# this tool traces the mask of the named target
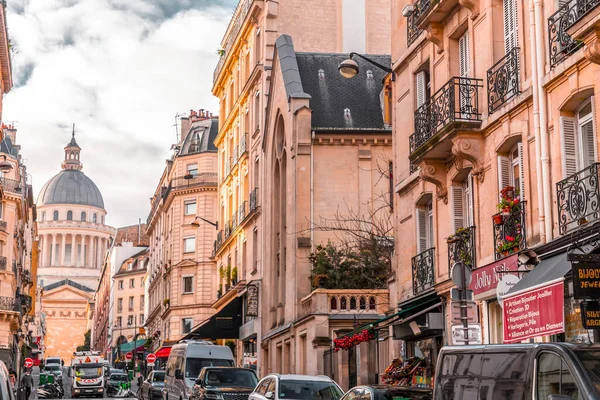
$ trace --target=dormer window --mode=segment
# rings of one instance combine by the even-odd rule
[[[194,132],[191,139],[190,144],[188,151],[190,153],[195,153],[200,151],[200,137],[198,132]]]

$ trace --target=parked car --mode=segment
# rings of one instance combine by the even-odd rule
[[[436,366],[435,383],[433,395],[435,400],[449,399],[478,400],[488,399],[533,400],[600,400],[600,346],[563,343],[528,343],[524,344],[469,346],[446,346],[441,349]]]
[[[208,341],[184,340],[172,347],[167,363],[165,378],[165,386],[162,392],[163,400],[188,400],[191,394],[193,386],[202,368],[214,366],[234,366],[234,360],[230,347],[216,345]]]
[[[111,375],[114,374],[125,374],[125,371],[120,369],[113,368],[109,368],[108,370],[108,374],[105,370],[105,377],[104,382],[105,388],[107,391],[108,387],[108,383]]]
[[[149,374],[147,379],[143,381],[141,388],[141,400],[157,400],[161,398],[164,385],[165,371],[159,370],[154,370]]]
[[[249,395],[257,385],[258,381],[254,371],[245,368],[223,367],[204,367],[201,371],[192,389],[191,400],[211,400],[216,398],[223,399],[247,400]]]
[[[107,388],[106,392],[109,397],[117,394],[122,389],[126,390],[130,389],[130,383],[128,375],[124,373],[112,373],[107,381]]]
[[[271,374],[262,379],[250,395],[248,400],[310,400],[314,399],[323,400],[340,400],[344,393],[337,383],[330,378],[325,376],[293,375],[289,375]]]
[[[9,372],[6,366],[3,361],[0,361],[0,396],[4,400],[15,400],[15,396],[14,389],[10,382]]]
[[[46,364],[46,365],[43,370],[42,373],[55,375],[53,376],[57,377],[62,376],[62,368],[60,364]]]
[[[342,400],[390,400],[398,398],[400,399],[423,400],[432,400],[432,391],[427,389],[417,388],[411,388],[386,385],[370,385],[368,386],[357,386],[349,390],[342,398]]]

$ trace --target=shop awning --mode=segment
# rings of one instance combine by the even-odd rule
[[[242,325],[242,297],[235,297],[232,301],[225,305],[221,310],[198,326],[190,333],[183,338],[186,339],[207,339],[211,340],[222,339],[239,339],[239,329]]]
[[[134,347],[136,350],[136,352],[143,352],[144,350],[144,346],[146,342],[146,339],[139,339],[134,342],[130,342],[122,344],[120,347],[121,352],[126,352],[133,351]]]
[[[508,296],[521,292],[532,290],[545,284],[556,280],[563,277],[571,271],[571,264],[567,259],[567,253],[563,253],[541,261],[532,271],[525,274],[523,278],[510,289],[505,295]]]
[[[155,352],[155,356],[158,358],[166,358],[170,355],[171,349],[171,347],[162,347],[157,351]]]

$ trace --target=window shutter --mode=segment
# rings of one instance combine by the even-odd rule
[[[465,194],[465,209],[464,221],[465,227],[470,227],[474,225],[474,220],[473,187],[473,178],[470,173],[465,182],[464,192]]]
[[[469,40],[468,29],[459,39],[459,72],[461,77],[468,77],[470,73],[470,59]]]
[[[418,246],[418,253],[421,253],[427,250],[427,213],[425,209],[421,207],[417,207],[417,224]]]
[[[510,186],[510,166],[511,164],[509,158],[505,156],[497,156],[498,170],[498,186],[499,184],[498,191],[500,197],[500,193],[505,187]]]
[[[505,53],[509,53],[513,48],[518,46],[518,22],[517,5],[515,0],[503,0],[504,33],[505,45]]]
[[[416,104],[417,108],[418,108],[424,104],[426,100],[426,96],[425,95],[426,91],[425,84],[426,86],[425,79],[425,71],[421,71],[416,74]]]
[[[590,155],[592,156],[591,163],[599,161],[598,157],[597,134],[596,118],[595,103],[595,96],[591,97],[592,121],[592,128],[590,140],[591,144]]]
[[[453,208],[452,225],[453,232],[454,231],[459,228],[464,227],[465,212],[464,199],[464,192],[463,186],[451,186],[452,206]]]
[[[578,165],[577,160],[577,149],[575,129],[576,123],[575,119],[570,117],[560,117],[561,129],[562,160],[563,178],[569,177],[577,172]]]
[[[518,143],[517,148],[518,148],[519,166],[519,171],[520,175],[519,179],[520,185],[519,191],[520,199],[523,200],[525,199],[525,181],[524,164],[524,160],[523,147],[522,143]]]

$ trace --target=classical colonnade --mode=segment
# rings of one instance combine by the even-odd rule
[[[42,267],[59,266],[67,266],[91,268],[99,269],[102,264],[102,258],[108,248],[109,239],[98,235],[61,233],[47,233],[39,235],[40,247],[41,251],[40,260]]]

